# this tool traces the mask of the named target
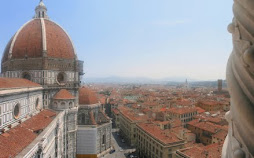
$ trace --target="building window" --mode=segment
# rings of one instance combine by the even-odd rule
[[[17,103],[14,108],[13,113],[15,119],[18,119],[20,115],[20,105],[21,104]]]
[[[58,73],[57,77],[57,81],[59,84],[63,84],[66,80],[66,76],[65,73],[61,72],[59,73]]]
[[[40,109],[39,102],[39,98],[36,99],[35,107],[38,111]]]
[[[22,78],[29,80],[31,80],[31,76],[28,72],[24,72],[22,76]]]
[[[83,112],[81,115],[81,124],[84,125],[85,125],[86,116]]]
[[[102,138],[102,144],[105,144],[106,142],[106,138],[105,133]]]
[[[72,108],[73,106],[73,102],[69,102],[69,107]]]
[[[65,106],[65,102],[61,102],[61,106]]]
[[[58,82],[60,83],[64,81],[64,77],[63,73],[59,73],[57,77]]]

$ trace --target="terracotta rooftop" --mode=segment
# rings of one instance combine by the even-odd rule
[[[200,114],[205,112],[205,110],[199,107],[194,107],[196,108],[198,113]]]
[[[193,103],[191,101],[187,100],[179,100],[181,101],[176,101],[175,104],[183,106],[189,106]]]
[[[211,144],[211,145],[200,147],[193,147],[180,150],[180,152],[184,154],[184,155],[189,157],[192,158],[217,158],[221,157],[222,148],[222,144]],[[177,153],[179,152],[178,150]]]
[[[148,120],[148,116],[142,113],[135,112],[131,109],[127,107],[123,106],[122,107],[118,107],[119,110],[122,115],[130,120],[130,121],[135,122],[146,121]]]
[[[54,116],[56,116],[56,113],[50,110],[43,110],[43,111],[17,126],[4,133],[0,135],[0,157],[4,158],[13,157],[14,157],[24,149],[38,136],[36,132],[37,131],[45,129],[52,121]]]
[[[200,121],[197,119],[195,120],[193,120],[187,123],[189,125],[191,125],[195,127],[203,130],[208,131],[214,134],[218,132],[220,130],[224,129],[223,126],[218,125],[210,122],[204,121]]]
[[[210,100],[201,100],[203,101],[199,101],[198,104],[202,104],[211,106],[215,106],[225,104],[229,104],[222,101]]]
[[[1,78],[0,76],[0,89],[13,88],[21,88],[36,87],[40,87],[42,86],[38,84],[33,82],[26,79],[16,78]]]
[[[160,109],[161,112],[165,112],[167,109],[164,107]]]
[[[119,110],[114,108],[113,107],[112,112],[115,114],[119,114]]]
[[[223,114],[222,116],[221,114],[219,115],[214,116],[210,115],[206,115],[205,113],[201,114],[200,114],[193,117],[194,119],[198,119],[203,121],[207,121],[215,124],[222,125],[226,125],[228,124],[225,118],[224,117],[225,115]]]
[[[97,104],[99,102],[97,98],[95,93],[91,90],[85,87],[81,87],[79,90],[79,104],[87,105],[92,104]]]
[[[185,144],[184,145],[185,148],[196,147],[201,147],[205,146],[201,143],[189,142]]]
[[[69,91],[65,89],[61,89],[56,95],[55,93],[54,99],[75,99],[75,98]]]
[[[180,139],[173,133],[168,130],[162,130],[156,125],[152,123],[138,123],[137,126],[142,129],[142,130],[146,132],[154,138],[161,142],[162,143],[166,145],[168,145],[172,143],[177,143],[177,142],[181,143],[185,142],[181,139]]]
[[[102,97],[104,96],[98,98],[101,98],[99,99],[101,104],[106,104],[106,97]]]
[[[198,110],[196,108],[184,107],[180,108],[171,108],[167,110],[169,112],[179,114],[184,114],[196,112]]]

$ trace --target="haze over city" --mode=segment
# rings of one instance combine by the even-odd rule
[[[27,0],[14,2],[6,1],[1,3],[0,53],[2,53],[0,79],[0,158],[173,158],[254,158],[254,144],[252,140],[254,136],[254,70],[254,1],[250,0],[211,1],[197,0],[187,1],[155,0],[77,0],[73,1]]]
[[[159,79],[159,78],[178,77],[188,78],[200,80],[214,80],[220,78],[225,79],[225,70],[228,57],[232,49],[231,36],[227,31],[227,26],[232,20],[232,5],[233,1],[222,1],[218,0],[210,1],[195,0],[191,1],[181,1],[161,0],[157,1],[147,0],[126,0],[124,1],[112,0],[103,1],[85,0],[66,1],[54,0],[55,1],[45,0],[48,6],[49,14],[53,20],[57,22],[66,29],[73,41],[79,58],[85,61],[84,66],[85,78],[104,77],[116,76],[123,77],[145,77]],[[2,8],[0,12],[1,15],[9,14],[9,16],[3,16],[1,20],[0,41],[0,52],[2,54],[6,45],[13,34],[27,21],[31,18],[31,14],[38,1],[32,0],[24,1],[5,1],[1,2]]]

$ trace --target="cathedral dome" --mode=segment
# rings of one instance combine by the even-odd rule
[[[38,58],[43,57],[55,58],[66,59],[75,59],[76,57],[74,47],[70,38],[67,33],[63,29],[63,28],[48,18],[45,5],[41,2],[36,8],[36,14],[34,18],[22,26],[11,39],[7,45],[5,49],[4,54],[2,59],[2,63],[10,59]]]
[[[79,104],[84,105],[96,104],[100,102],[98,100],[95,93],[89,89],[85,87],[81,87],[79,90]]]

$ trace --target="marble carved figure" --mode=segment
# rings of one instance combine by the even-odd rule
[[[235,0],[233,7],[234,16],[233,21],[228,27],[229,32],[232,33],[233,43],[233,51],[228,61],[227,70],[227,79],[228,87],[231,97],[231,104],[230,111],[226,114],[226,118],[229,123],[229,131],[226,139],[224,143],[222,157],[225,158],[254,158],[254,44],[254,0]]]

